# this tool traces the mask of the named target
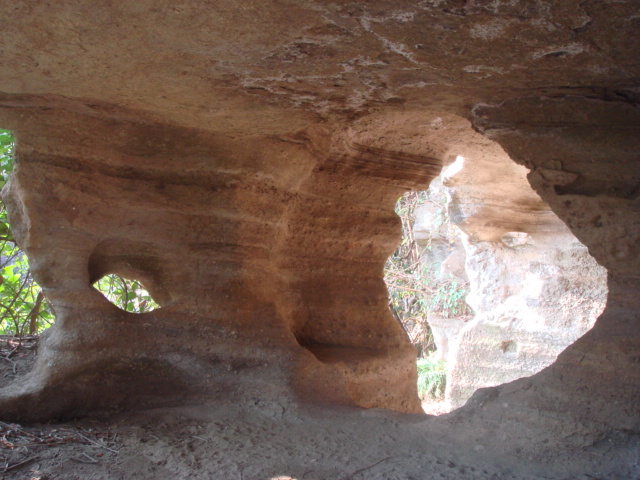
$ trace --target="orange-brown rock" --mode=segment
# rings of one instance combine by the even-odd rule
[[[637,2],[434,0],[403,3],[391,1],[217,1],[56,2],[18,0],[0,5],[3,37],[0,61],[0,125],[16,132],[18,166],[5,196],[17,236],[59,318],[45,341],[32,375],[0,392],[0,409],[5,419],[42,419],[108,409],[198,401],[322,401],[416,411],[411,346],[387,309],[381,266],[400,236],[392,204],[405,189],[425,188],[444,162],[475,147],[472,126],[529,169],[531,185],[609,272],[609,304],[592,331],[564,352],[555,364],[534,377],[481,393],[455,416],[438,424],[444,431],[468,433],[469,442],[491,438],[497,449],[514,453],[592,445],[617,433],[627,438],[640,430],[639,279],[639,35]],[[111,271],[141,278],[163,307],[142,317],[123,314],[92,289],[90,282]]]
[[[35,416],[76,414],[94,409],[175,403],[193,397],[222,395],[244,401],[268,398],[290,401],[294,394],[306,401],[334,401],[416,412],[419,407],[415,390],[414,351],[401,328],[386,307],[386,288],[379,274],[396,241],[398,222],[391,207],[402,189],[427,181],[439,171],[439,161],[414,154],[396,155],[381,148],[360,146],[353,138],[319,131],[238,141],[222,135],[119,118],[63,113],[20,105],[43,141],[19,140],[17,166],[5,193],[17,239],[32,259],[32,268],[58,316],[30,379],[4,394],[11,399],[4,407],[5,415],[42,411]],[[143,314],[125,313],[109,303],[91,284],[110,272],[141,280],[163,308]],[[65,392],[51,401],[41,402],[54,391]],[[22,125],[14,127],[20,139]]]

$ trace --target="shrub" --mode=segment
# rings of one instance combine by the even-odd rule
[[[119,308],[128,312],[137,313],[142,313],[151,311],[160,307],[153,299],[149,293],[138,280],[132,280],[113,274],[108,274],[98,281],[94,283],[94,287],[104,295],[108,300]]]
[[[424,358],[417,359],[418,379],[418,394],[421,399],[441,399],[444,395],[446,384],[446,379],[447,369],[445,361],[436,359],[434,354]]]

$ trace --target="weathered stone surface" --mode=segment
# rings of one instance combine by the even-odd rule
[[[436,350],[435,355],[438,360],[448,360],[453,345],[455,350],[455,345],[458,341],[459,334],[465,325],[467,318],[453,317],[450,318],[435,314],[430,314],[427,319],[430,328],[436,345]]]
[[[475,313],[474,318],[462,327],[448,343],[448,373],[446,398],[449,408],[457,408],[463,405],[478,388],[495,386],[537,373],[555,361],[558,354],[589,330],[603,310],[606,302],[606,272],[528,184],[525,168],[515,165],[504,152],[492,149],[493,156],[479,155],[461,159],[443,174],[451,200],[449,207],[456,225],[460,230],[466,253],[466,271],[470,281],[466,300]]]
[[[391,173],[402,186],[438,173],[438,162],[428,158],[395,156],[393,170],[378,162],[385,150],[359,147],[357,133],[329,135],[325,132],[300,133],[297,137],[236,141],[203,132],[66,113],[59,128],[48,111],[33,109],[28,124],[48,139],[46,145],[21,140],[17,150],[18,165],[5,193],[17,239],[33,259],[32,269],[57,313],[57,324],[48,337],[30,381],[4,394],[14,400],[2,411],[42,410],[35,405],[55,388],[66,390],[37,415],[70,414],[79,410],[155,403],[158,395],[169,404],[190,395],[224,394],[250,398],[289,398],[294,392],[304,397],[413,411],[419,409],[415,388],[414,350],[386,307],[386,287],[378,275],[394,244],[399,221],[387,207],[403,188],[387,181]],[[163,308],[140,316],[117,310],[90,285],[108,272],[142,280]],[[346,177],[345,188],[335,189],[335,184]],[[417,161],[422,172],[412,172]]]
[[[452,249],[446,259],[442,262],[441,269],[443,273],[454,277],[464,284],[465,284],[469,281],[465,266],[466,257],[466,253],[462,244],[462,242],[456,241],[454,244]]]
[[[35,372],[24,384],[3,391],[0,407],[5,418],[43,418],[135,403],[158,404],[170,393],[180,402],[186,388],[205,389],[208,402],[229,394],[250,402],[260,384],[260,398],[295,397],[412,410],[417,402],[410,388],[411,348],[386,308],[381,269],[399,234],[392,205],[403,190],[426,187],[440,164],[477,149],[486,139],[473,134],[468,121],[531,170],[531,184],[609,273],[609,305],[592,330],[562,354],[554,365],[534,377],[478,394],[458,415],[431,424],[479,443],[490,439],[498,449],[532,457],[537,450],[592,445],[612,433],[639,431],[638,239],[639,39],[637,2],[566,0],[557,2],[436,0],[402,5],[392,1],[348,2],[291,1],[79,2],[15,1],[0,5],[3,33],[0,67],[0,124],[17,132],[20,165],[8,193],[13,221],[61,320],[45,341]],[[142,274],[163,307],[144,319],[123,315],[90,288],[90,281],[107,270]],[[44,405],[37,398],[53,390],[57,401]]]
[[[527,183],[525,168],[515,165],[509,157],[494,145],[479,141],[470,157],[459,157],[431,184],[428,203],[416,209],[415,239],[425,250],[423,264],[438,270],[442,275],[455,274],[468,293],[466,300],[475,313],[471,318],[446,318],[435,313],[427,316],[440,359],[448,359],[447,408],[454,409],[463,405],[478,388],[495,386],[536,373],[554,362],[558,354],[590,329],[604,308],[606,300],[606,270],[597,264],[584,247]]]
[[[415,220],[413,231],[414,238],[422,253],[422,262],[425,266],[429,265],[436,269],[440,275],[453,275],[460,281],[464,282],[468,281],[464,267],[465,257],[465,252],[459,237],[457,233],[448,220],[448,207],[447,188],[442,185],[442,174],[433,181],[428,192],[429,201],[417,207],[414,212]]]
[[[640,233],[640,217],[638,213],[638,197],[633,191],[638,182],[637,155],[640,145],[640,116],[636,107],[628,104],[573,97],[560,99],[533,98],[515,100],[496,107],[480,107],[475,110],[477,126],[486,135],[499,141],[510,156],[530,169],[529,180],[541,197],[548,203],[599,263],[607,268],[609,293],[606,308],[592,329],[558,357],[553,365],[531,379],[517,382],[497,395],[512,395],[517,402],[530,397],[530,408],[550,410],[569,416],[579,416],[587,427],[584,434],[594,435],[594,425],[607,425],[611,428],[638,428],[640,417],[637,407],[627,403],[640,395],[640,369],[637,359],[638,344],[637,327],[640,318],[638,296],[634,294],[640,284],[638,277],[638,240]],[[578,181],[567,185],[561,176],[542,176],[545,168],[561,172],[580,172]],[[497,414],[497,402],[490,415]]]
[[[451,355],[447,389],[447,400],[452,408],[462,406],[477,388],[498,385],[536,373],[554,362],[560,353],[591,328],[604,308],[606,300],[606,271],[589,256],[586,248],[567,232],[563,235],[540,236],[533,234],[529,244],[511,247],[495,242],[466,243],[468,255],[467,269],[471,282],[471,292],[467,299],[477,315],[460,332]]]
[[[450,222],[448,214],[448,188],[443,185],[443,173],[431,183],[428,193],[428,202],[419,206],[414,211],[415,219],[413,233],[416,243],[421,250],[420,267],[429,273],[429,285],[434,291],[449,287],[453,280],[461,290],[466,290],[468,286],[468,278],[465,268],[466,253],[458,231]],[[432,339],[436,347],[435,356],[441,360],[447,360],[451,344],[455,342],[459,332],[470,317],[465,311],[458,316],[448,309],[446,311],[431,309],[426,316],[426,321],[431,332]],[[429,335],[425,335],[425,347],[430,340]],[[430,301],[428,297],[423,301]],[[421,353],[426,355],[421,348]]]

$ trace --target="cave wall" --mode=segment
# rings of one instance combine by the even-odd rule
[[[386,306],[381,266],[400,236],[392,205],[403,190],[426,187],[440,165],[478,144],[469,123],[529,170],[529,182],[610,275],[607,308],[591,330],[539,375],[480,393],[446,426],[452,429],[476,425],[474,436],[492,435],[512,448],[574,441],[611,430],[638,431],[638,311],[638,89],[640,73],[637,2],[566,0],[557,2],[436,0],[401,5],[387,0],[364,2],[233,1],[47,2],[37,0],[0,4],[4,46],[0,58],[0,125],[16,132],[19,164],[6,195],[18,239],[31,258],[37,278],[54,305],[59,322],[44,341],[38,365],[28,380],[0,392],[3,417],[39,419],[128,407],[127,398],[140,405],[187,401],[203,392],[209,401],[272,399],[312,400],[413,411],[417,405],[410,371],[414,354]],[[145,279],[163,307],[142,318],[120,313],[90,287],[91,280],[109,270],[134,272]],[[37,399],[56,391],[56,403],[45,406]]]
[[[29,418],[75,414],[92,410],[168,404],[214,395],[237,401],[328,402],[418,411],[414,352],[404,332],[386,307],[388,293],[380,275],[384,261],[395,246],[399,223],[390,206],[403,189],[427,182],[441,170],[438,159],[411,155],[389,158],[393,168],[384,165],[385,148],[361,146],[354,132],[303,131],[287,136],[238,141],[190,129],[158,126],[107,115],[57,111],[55,116],[44,107],[22,106],[22,119],[11,126],[17,134],[16,169],[4,193],[16,237],[31,259],[32,271],[56,312],[56,325],[47,333],[36,367],[27,380],[4,391],[4,415],[18,414]],[[131,314],[115,308],[91,284],[110,272],[141,280],[162,308],[143,314]],[[33,140],[21,134],[25,128],[39,132]],[[53,401],[41,401],[53,391],[64,391]]]
[[[470,292],[467,299],[476,315],[458,333],[449,355],[446,398],[449,408],[457,408],[463,405],[478,388],[495,386],[535,374],[553,363],[559,354],[589,330],[604,309],[607,295],[606,270],[595,262],[585,247],[568,231],[563,234],[547,235],[529,234],[526,239],[529,243],[520,245],[506,245],[502,242],[473,242],[467,237],[464,242],[467,253],[467,271],[470,277]]]

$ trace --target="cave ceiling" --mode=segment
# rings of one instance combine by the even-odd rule
[[[152,121],[218,131],[230,135],[280,134],[318,123],[348,121],[379,110],[437,109],[467,116],[476,103],[499,103],[512,97],[575,95],[636,102],[640,63],[637,53],[640,33],[637,2],[566,0],[560,2],[465,0],[428,0],[416,2],[375,1],[357,2],[300,1],[216,1],[8,2],[2,6],[3,46],[0,59],[2,105],[24,104],[79,109],[99,115],[122,109]]]

